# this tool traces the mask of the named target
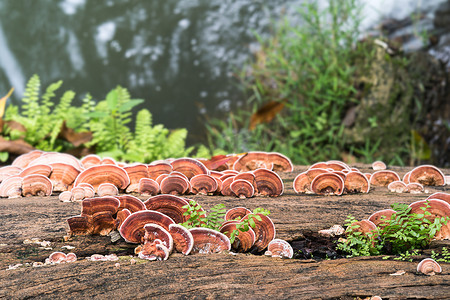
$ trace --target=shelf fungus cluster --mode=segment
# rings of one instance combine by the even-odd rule
[[[281,171],[289,172],[293,170],[293,165],[287,157],[278,153],[255,152],[219,157],[214,157],[210,160],[189,158],[188,157],[158,161],[148,164],[137,163],[129,164],[117,162],[111,158],[101,158],[96,155],[88,155],[80,160],[69,154],[34,150],[16,158],[11,165],[0,168],[0,197],[43,196],[48,196],[55,192],[60,192],[59,197],[61,201],[80,201],[86,198],[92,198],[96,194],[100,196],[114,196],[120,193],[138,193],[145,196],[153,196],[159,194],[183,195],[188,194],[221,195],[233,195],[243,198],[251,197],[255,195],[275,197],[281,195],[284,189],[283,182],[276,172]],[[223,181],[236,175],[240,175],[233,180]]]

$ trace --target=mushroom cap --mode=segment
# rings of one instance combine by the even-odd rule
[[[227,178],[223,180],[222,181],[222,188],[220,193],[225,196],[234,196],[234,195],[233,191],[232,191],[230,186],[234,179],[234,176],[232,176]]]
[[[266,169],[257,169],[252,172],[255,176],[256,190],[258,195],[262,195],[266,196],[275,197],[282,195],[284,191],[284,185],[282,180],[280,176],[276,173],[270,170]]]
[[[126,189],[126,193],[137,192],[139,191],[139,181],[143,178],[148,178],[148,169],[147,165],[142,164],[138,163],[139,164],[135,164],[123,167],[123,168],[127,173],[129,177],[130,181],[130,183]]]
[[[102,159],[100,163],[102,165],[109,164],[118,166],[117,165],[117,163],[115,159],[111,157],[106,157],[102,158]]]
[[[154,196],[147,199],[144,203],[146,209],[160,212],[170,217],[176,223],[181,223],[186,222],[189,218],[189,216],[182,215],[188,210],[182,207],[188,205],[189,205],[189,201],[181,197],[175,195],[165,194]]]
[[[368,220],[375,224],[378,228],[383,228],[387,225],[385,221],[390,220],[392,215],[396,213],[394,210],[390,209],[383,209],[385,210],[381,210],[374,213],[368,218]]]
[[[390,183],[394,181],[399,181],[400,179],[399,175],[395,172],[390,170],[382,170],[374,172],[370,178],[370,184],[374,186],[386,186]]]
[[[118,188],[113,184],[108,182],[104,182],[99,185],[97,189],[97,193],[100,197],[105,196],[117,196],[119,193]]]
[[[188,180],[185,178],[181,176],[177,175],[173,175],[171,174],[162,180],[160,184],[160,189],[162,194],[168,194],[179,195],[183,194],[187,191],[188,191],[190,185]]]
[[[73,165],[59,162],[55,162],[57,163],[52,163],[48,164],[52,167],[52,171],[49,177],[53,184],[53,191],[64,191],[69,189],[69,187],[75,180],[80,173],[79,169],[75,168]]]
[[[293,256],[293,249],[291,245],[286,241],[281,239],[275,239],[270,242],[268,246],[268,250],[266,255],[269,255],[273,257],[288,258],[292,258]]]
[[[377,231],[377,227],[372,221],[368,220],[363,220],[359,221],[352,223],[352,225],[347,228],[347,233],[350,232],[360,232],[364,235],[366,235],[370,233],[374,233],[374,235],[375,235]]]
[[[162,174],[170,174],[173,170],[173,169],[170,163],[166,162],[155,162],[148,165],[147,164],[148,173],[148,177],[154,180],[156,180],[156,178]]]
[[[190,231],[183,226],[179,224],[170,224],[169,227],[169,231],[173,239],[173,242],[175,249],[185,255],[188,255],[191,251],[193,247],[194,243],[194,239]]]
[[[52,193],[53,185],[49,178],[43,175],[37,174],[31,174],[24,177],[22,183],[22,196],[50,196]]]
[[[442,271],[442,269],[440,265],[434,260],[430,258],[426,258],[419,262],[419,263],[417,267],[417,272],[427,275],[434,275],[437,273],[441,273]]]
[[[81,172],[77,177],[74,183],[74,186],[77,186],[81,183],[87,183],[91,184],[94,188],[95,191],[101,183],[109,182],[114,184],[119,189],[125,189],[129,185],[130,181],[128,175],[124,169],[120,167],[113,165],[105,164],[107,165],[101,165],[93,166]]]
[[[160,190],[159,184],[153,179],[149,178],[141,178],[139,181],[138,190],[139,194],[147,196],[153,196],[158,194]]]
[[[103,196],[105,197],[89,198],[82,200],[82,208],[81,215],[91,216],[99,212],[109,212],[113,215],[117,213],[120,203],[120,202],[117,198],[109,196]]]
[[[220,177],[219,178],[223,183],[226,179],[231,178],[233,178],[238,175],[231,173],[225,173]]]
[[[430,186],[440,186],[445,185],[445,176],[440,169],[432,165],[422,165],[413,169],[409,177],[409,182],[417,182],[423,185]]]
[[[311,182],[306,172],[302,172],[295,177],[293,183],[293,188],[296,193],[309,193],[311,192],[310,188],[311,186]]]
[[[407,190],[405,182],[398,180],[394,181],[393,181],[387,185],[388,189],[391,192],[402,193],[407,192]]]
[[[174,160],[170,163],[173,169],[173,171],[177,171],[182,173],[190,179],[196,175],[201,174],[208,174],[208,170],[204,164],[197,160],[192,158],[185,157],[183,158],[179,158]]]
[[[158,184],[159,186],[161,185],[161,181],[170,175],[168,174],[162,174],[158,176],[155,180]]]
[[[249,181],[242,179],[234,179],[230,186],[231,191],[238,197],[241,198],[250,198],[254,196],[255,190],[253,186]]]
[[[93,226],[92,221],[88,216],[79,215],[68,218],[67,220],[69,227],[69,234],[74,235],[86,235],[91,234],[93,230]]]
[[[218,184],[216,180],[213,176],[206,174],[199,174],[194,176],[190,179],[191,191],[192,193],[197,194],[203,194],[205,195],[214,193],[217,189],[218,188]]]
[[[73,187],[72,190],[76,189],[81,188],[84,190],[84,198],[93,198],[95,196],[95,192],[93,186],[89,187],[88,184],[81,184],[76,187]],[[82,200],[81,198],[80,200]]]
[[[146,210],[146,206],[145,205],[139,198],[129,195],[120,195],[122,196],[118,196],[114,197],[117,198],[120,202],[119,208],[118,209],[119,211],[125,209],[127,209],[132,213],[139,211]]]
[[[422,193],[424,192],[424,188],[422,184],[415,182],[411,182],[406,185],[406,191],[410,193]]]
[[[385,170],[387,168],[386,164],[382,161],[374,161],[371,166],[373,170],[377,171],[380,170]]]
[[[336,171],[350,170],[350,167],[345,163],[341,161],[335,160],[329,160],[331,161],[323,162],[318,162],[310,166],[308,170],[313,169],[332,169]]]
[[[161,240],[161,244],[165,246],[169,251],[169,253],[171,253],[173,249],[173,239],[171,235],[168,230],[165,229],[161,226],[157,224],[153,223],[149,223],[144,225],[145,234],[144,237],[144,243],[149,242],[153,242],[157,239]]]
[[[59,194],[58,199],[63,202],[71,202],[72,198],[72,192],[70,191],[64,191]]]
[[[7,178],[11,176],[20,176],[20,174],[22,171],[22,169],[18,167],[14,166],[5,166],[0,168],[0,182]],[[22,175],[21,177],[23,177]]]
[[[29,163],[28,166],[31,166],[39,164],[47,164],[52,165],[56,163],[68,164],[69,165],[73,166],[75,169],[80,170],[82,169],[82,166],[80,162],[76,157],[72,155],[67,153],[51,152],[46,152],[41,155]]]
[[[76,254],[71,252],[72,253],[67,253],[66,256],[66,260],[65,260],[67,263],[74,262],[78,259],[77,258]]]
[[[268,158],[269,162],[273,163],[273,170],[275,171],[288,172],[292,172],[294,167],[290,159],[286,156],[280,153],[276,152],[272,152],[268,153]]]
[[[34,150],[27,153],[20,155],[16,158],[14,160],[11,165],[23,169],[27,167],[30,163],[32,161],[44,154],[46,152],[44,152],[40,150]]]
[[[224,220],[234,220],[241,219],[245,216],[253,212],[250,211],[250,210],[244,207],[235,207],[230,209],[225,213]]]
[[[92,221],[93,227],[92,234],[99,234],[104,236],[109,234],[109,233],[117,228],[117,223],[113,216],[113,213],[110,211],[99,211],[101,212],[97,212],[92,215]]]
[[[448,193],[437,192],[432,194],[426,199],[437,199],[442,200],[450,204],[450,194]]]
[[[101,163],[101,157],[95,154],[90,154],[82,158],[81,159],[80,161],[83,167],[83,169],[86,169],[93,166],[102,164]]]
[[[193,228],[189,230],[193,237],[194,243],[193,247],[191,252],[204,254],[205,253],[217,253],[221,252],[225,250],[231,250],[231,244],[229,238],[221,232],[212,229],[199,227],[197,228]]]
[[[53,169],[50,165],[39,164],[37,165],[30,166],[24,169],[18,174],[20,177],[24,177],[31,174],[39,174],[44,176],[49,177]]]
[[[240,172],[252,171],[262,167],[266,169],[270,166],[274,166],[270,164],[268,154],[267,152],[255,151],[251,151],[241,156],[234,162],[233,166],[233,170]]]
[[[368,193],[370,189],[370,185],[369,181],[365,175],[358,171],[349,171],[345,176],[344,183],[344,187],[347,193]]]
[[[138,255],[140,259],[155,260],[167,260],[167,257],[168,259],[170,253],[168,249],[162,244],[157,240],[153,242],[148,242],[143,245],[141,250]]]
[[[427,213],[428,212],[432,214],[423,216],[432,223],[434,222],[435,218],[450,217],[450,204],[442,200],[436,199],[429,199],[427,200],[422,200],[411,203],[409,206],[411,208],[410,213],[420,214],[424,213],[423,207],[427,207],[426,206],[427,201],[430,207],[426,208]],[[450,221],[446,225],[442,225],[440,231],[435,234],[435,239],[450,239]]]
[[[125,219],[125,221],[120,225],[119,232],[126,241],[130,243],[142,243],[144,240],[145,232],[144,228],[145,224],[152,223],[157,224],[168,230],[169,225],[175,223],[172,219],[166,215],[157,211],[149,210],[145,210],[139,211],[133,213]]]
[[[324,195],[342,195],[344,188],[344,182],[340,176],[336,174],[332,173],[323,173],[318,175],[312,180],[311,185],[311,189],[315,194]]]
[[[231,246],[234,251],[239,252],[245,252],[251,249],[254,244],[256,239],[256,235],[252,228],[248,228],[250,230],[244,231],[239,230],[239,234],[235,237],[235,241]],[[229,239],[233,231],[237,229],[236,226],[240,221],[227,221],[220,227],[219,231],[226,235]]]
[[[254,188],[256,188],[255,175],[254,176],[253,172],[244,172],[237,174],[234,176],[234,180],[242,179],[246,180],[252,184]]]
[[[48,262],[52,263],[53,264],[57,264],[62,263],[66,261],[66,254],[62,252],[54,252],[49,255]]]
[[[121,226],[121,225],[130,214],[131,216],[131,211],[126,208],[122,209],[117,212],[116,221],[117,228]]]
[[[410,172],[405,173],[402,179],[402,181],[406,184],[410,183],[409,182],[409,177],[411,173],[411,171],[408,171]]]
[[[8,197],[10,198],[21,197],[22,193],[22,184],[23,178],[19,176],[15,175],[7,178],[3,180],[0,184],[0,197]]]
[[[253,229],[256,235],[256,239],[254,244],[252,248],[259,252],[263,251],[268,245],[275,237],[276,233],[275,227],[272,221],[269,217],[264,215],[260,213],[256,213],[257,216],[261,217],[261,221],[260,221],[253,217],[253,219],[255,222],[255,227],[251,229]],[[250,215],[246,215],[243,219],[248,219]]]
[[[331,173],[330,170],[322,168],[311,168],[306,171],[306,175],[307,175],[310,182],[311,182],[315,179],[314,178],[321,174],[326,173]]]

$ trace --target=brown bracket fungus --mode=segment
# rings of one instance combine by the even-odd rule
[[[347,228],[346,232],[360,232],[364,235],[366,236],[370,233],[373,234],[374,239],[377,233],[377,227],[372,221],[368,220],[362,220],[353,223]]]
[[[147,164],[148,173],[148,177],[154,180],[156,180],[157,177],[163,174],[170,174],[173,170],[172,166],[167,162],[154,162],[148,165]]]
[[[153,196],[157,195],[160,191],[160,187],[158,183],[153,179],[149,178],[141,178],[139,182],[138,189],[139,194],[143,195],[144,196]]]
[[[276,233],[275,227],[272,221],[269,217],[259,213],[255,215],[261,217],[261,221],[260,221],[254,217],[253,218],[255,225],[253,229],[256,235],[256,239],[254,244],[252,248],[252,251],[262,252],[275,237]],[[243,219],[248,219],[250,215],[246,215]]]
[[[131,215],[126,218],[119,228],[119,232],[126,241],[130,243],[143,243],[145,234],[144,226],[149,223],[157,224],[168,230],[170,224],[174,224],[174,222],[171,218],[164,214],[156,211],[149,210],[145,210],[132,213]]]
[[[385,170],[387,168],[386,164],[382,161],[374,161],[371,166],[373,170],[377,171],[380,170]]]
[[[81,215],[91,216],[99,212],[103,212],[107,211],[114,215],[118,210],[120,202],[117,198],[109,196],[103,196],[105,197],[90,198],[82,200],[82,206]]]
[[[174,160],[170,163],[173,169],[173,171],[177,171],[183,173],[189,179],[190,179],[196,175],[201,174],[208,174],[208,170],[204,164],[197,160],[196,159],[184,157],[185,158],[179,158]]]
[[[119,193],[118,188],[114,184],[107,182],[100,184],[97,189],[97,193],[100,197],[107,196],[117,196]]]
[[[295,192],[299,194],[308,193],[312,193],[312,191],[310,189],[311,185],[311,181],[310,181],[308,176],[306,172],[305,172],[298,174],[294,179],[293,184],[293,188]]]
[[[153,260],[167,260],[169,256],[170,252],[169,251],[159,240],[155,240],[154,242],[148,242],[143,245],[138,255],[140,259]]]
[[[438,192],[434,193],[427,198],[427,200],[430,199],[437,199],[442,200],[450,204],[450,194],[448,193],[447,193]]]
[[[394,210],[390,209],[385,209],[376,212],[369,216],[368,220],[375,224],[378,228],[382,228],[386,226],[386,221],[391,219],[391,216],[396,213]]]
[[[424,217],[432,223],[434,222],[435,218],[450,217],[450,204],[442,200],[434,199],[430,199],[428,200],[422,200],[411,203],[409,206],[411,208],[410,213],[423,214],[424,212],[423,207],[424,209],[428,203],[429,207],[424,210],[428,212],[432,215],[425,215]],[[436,233],[434,238],[438,240],[445,239],[450,239],[450,222],[447,222],[447,224],[442,226],[440,230]]]
[[[162,194],[182,195],[183,194],[187,191],[188,191],[190,185],[188,181],[184,177],[177,175],[169,175],[161,181],[160,186],[160,190]]]
[[[398,180],[394,181],[393,181],[387,185],[388,189],[390,192],[401,193],[407,192],[406,183],[402,181]]]
[[[374,186],[388,186],[391,182],[395,181],[399,181],[400,179],[399,175],[396,172],[388,170],[381,170],[373,173],[370,179],[370,184]]]
[[[242,179],[237,179],[239,180],[234,179],[230,186],[231,191],[238,197],[242,199],[249,198],[253,197],[255,190],[253,186],[249,181]]]
[[[93,229],[92,218],[87,216],[79,215],[78,216],[74,216],[67,219],[67,220],[69,227],[69,234],[72,235],[88,235],[92,233]]]
[[[241,219],[252,212],[248,209],[244,207],[235,207],[230,209],[225,213],[224,220],[234,220]]]
[[[74,167],[73,165],[64,163],[52,163],[48,164],[52,167],[52,171],[49,177],[53,184],[53,191],[64,191],[69,190],[69,186],[72,185],[75,180],[80,173],[80,170]]]
[[[234,196],[234,195],[233,191],[232,191],[230,186],[234,179],[234,176],[232,176],[227,178],[222,181],[222,188],[220,193],[224,196]]]
[[[125,208],[121,210],[120,209],[117,213],[116,220],[116,226],[118,229],[121,225],[130,214],[131,216],[131,211]]]
[[[40,164],[39,165],[35,165],[28,167],[24,169],[18,174],[20,177],[24,177],[28,175],[35,174],[39,174],[44,176],[49,177],[53,169],[50,165],[46,165]]]
[[[426,275],[431,276],[436,274],[437,273],[441,273],[442,271],[442,269],[440,265],[434,260],[430,258],[426,258],[419,262],[419,263],[417,267],[417,272]]]
[[[22,193],[22,184],[23,178],[19,176],[15,175],[16,176],[11,176],[3,180],[0,184],[0,197],[4,197],[13,198],[21,197]]]
[[[21,155],[14,159],[14,160],[11,165],[17,167],[22,168],[20,169],[25,169],[31,162],[39,157],[45,153],[46,152],[44,152],[40,150],[34,150],[27,153]]]
[[[120,167],[113,165],[97,165],[84,170],[79,174],[74,183],[74,186],[77,186],[81,183],[88,183],[92,185],[95,191],[101,183],[109,182],[115,185],[119,189],[124,190],[129,185],[130,181],[128,175],[124,169]]]
[[[256,195],[275,197],[282,195],[284,191],[284,185],[282,180],[280,176],[276,173],[270,170],[266,169],[257,169],[252,172],[255,176],[256,189],[255,194]]]
[[[424,188],[422,184],[415,182],[411,182],[406,185],[406,191],[409,193],[417,194],[418,193],[422,193],[424,192]]]
[[[183,226],[179,224],[170,224],[169,227],[169,232],[171,235],[173,239],[174,248],[179,252],[180,252],[185,255],[188,255],[191,251],[193,247],[194,243],[194,239],[190,231]]]
[[[182,207],[190,204],[187,199],[174,195],[167,194],[164,194],[151,197],[144,202],[146,209],[151,210],[157,211],[164,214],[168,216],[176,223],[182,223],[188,220],[190,216],[186,216],[182,215],[188,210]]]
[[[86,169],[93,166],[102,164],[101,163],[101,159],[98,155],[94,154],[90,154],[82,158],[80,161],[82,165],[83,169]]]
[[[160,240],[162,245],[166,247],[168,249],[169,253],[171,253],[173,249],[173,239],[171,235],[168,230],[165,229],[161,226],[157,224],[151,223],[149,223],[145,225],[144,226],[145,233],[144,238],[144,244],[149,242],[153,242],[158,239],[159,240]]]
[[[370,189],[370,185],[369,181],[365,175],[358,171],[350,171],[345,175],[344,184],[344,189],[346,193],[368,193]]]
[[[80,201],[88,197],[86,197],[86,192],[85,188],[81,187],[73,187],[70,192],[72,195],[71,201]],[[63,192],[60,194],[68,192],[66,191],[67,192]],[[93,195],[89,197],[93,197]]]
[[[425,186],[441,186],[445,185],[445,176],[440,169],[432,165],[422,165],[413,169],[409,177],[409,183],[417,182]]]
[[[265,253],[265,255],[273,257],[286,258],[292,258],[293,256],[293,249],[291,245],[287,242],[285,240],[279,239],[275,239],[270,242],[268,246],[268,250]]]
[[[92,220],[92,226],[93,228],[91,234],[98,234],[104,236],[108,235],[109,233],[117,228],[117,223],[113,215],[114,214],[109,211],[103,211],[95,213],[91,216]]]
[[[190,180],[191,192],[194,194],[198,194],[207,195],[212,194],[217,190],[218,186],[217,180],[213,177],[211,175],[205,174],[200,174],[193,176]]]
[[[318,175],[312,180],[311,185],[311,189],[313,193],[321,195],[342,195],[344,188],[344,182],[342,178],[338,175],[333,173],[323,173]]]
[[[43,175],[37,174],[31,174],[24,177],[22,183],[22,195],[27,197],[30,196],[50,196],[52,193],[53,185],[49,178]]]
[[[227,236],[220,232],[212,229],[199,227],[200,228],[193,228],[189,230],[192,235],[194,240],[194,244],[191,252],[194,253],[206,254],[213,253],[218,253],[227,250],[229,251],[231,248],[231,244],[229,239]]]
[[[239,252],[245,252],[249,251],[254,244],[256,240],[256,235],[252,228],[250,228],[246,231],[239,230],[239,234],[235,238],[235,240],[231,247],[234,251]],[[238,221],[228,221],[223,223],[219,230],[228,237],[230,237],[232,232],[237,229],[236,225],[240,222]]]
[[[139,183],[142,178],[148,178],[148,169],[147,165],[141,164],[135,164],[127,166],[123,167],[123,168],[127,173],[129,177],[130,181],[130,183],[126,189],[126,193],[137,192],[139,191]]]
[[[128,209],[132,213],[143,210],[147,210],[143,202],[138,198],[134,196],[128,195],[120,195],[122,196],[118,196],[114,197],[117,198],[120,202],[120,204],[118,210]]]

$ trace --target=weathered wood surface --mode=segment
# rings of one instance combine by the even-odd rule
[[[186,257],[174,253],[167,261],[132,264],[124,258],[119,261],[120,266],[115,266],[115,262],[91,262],[83,258],[96,253],[126,255],[131,253],[134,246],[121,242],[113,245],[108,237],[76,237],[66,242],[62,239],[67,229],[66,218],[80,213],[80,203],[62,203],[54,196],[45,198],[0,199],[0,298],[102,298],[119,295],[123,299],[146,297],[216,299],[220,298],[259,299],[267,295],[277,298],[307,299],[322,298],[348,298],[378,295],[384,298],[395,299],[415,298],[448,299],[450,291],[450,264],[443,264],[443,273],[432,277],[422,276],[415,273],[417,262],[407,262],[367,258],[340,259],[328,261],[285,260],[244,254],[190,255]],[[315,231],[343,223],[349,213],[361,220],[379,209],[387,208],[394,202],[408,203],[426,198],[429,194],[389,194],[386,188],[374,188],[369,194],[349,195],[338,197],[323,197],[311,195],[296,195],[292,188],[292,179],[306,167],[297,167],[293,173],[282,175],[287,189],[281,198],[253,198],[244,200],[228,197],[189,196],[208,208],[218,203],[223,203],[229,208],[243,205],[251,209],[258,207],[268,208],[272,212],[270,216],[275,224],[278,238],[293,240],[301,236],[307,230]],[[42,262],[53,251],[60,251],[65,244],[77,247],[73,250],[80,258],[76,263],[39,267],[23,266],[14,270],[7,270],[8,266],[20,263]],[[24,245],[23,240],[33,238],[51,241],[51,249],[41,249],[36,245]],[[450,192],[447,187],[429,188],[429,192],[442,191]],[[389,276],[399,270],[405,270],[407,274],[400,276]],[[402,175],[409,169],[395,169]],[[445,174],[450,174],[450,170],[444,170]]]

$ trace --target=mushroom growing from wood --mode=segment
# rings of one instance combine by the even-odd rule
[[[165,229],[161,226],[157,224],[153,223],[148,223],[144,225],[145,234],[144,237],[144,244],[149,242],[153,242],[158,239],[159,240],[160,240],[162,245],[163,245],[168,249],[169,253],[171,253],[173,249],[173,239],[171,235],[168,230]]]
[[[188,255],[191,251],[193,247],[194,243],[194,239],[190,231],[183,226],[178,224],[170,224],[169,227],[169,232],[171,235],[173,239],[174,248],[179,252],[180,252],[185,255]]]
[[[409,176],[409,183],[416,182],[428,186],[440,186],[445,185],[445,176],[440,169],[432,165],[422,165],[417,167],[412,170]]]
[[[344,182],[342,178],[338,175],[333,173],[323,173],[318,175],[312,180],[311,185],[311,189],[315,194],[324,195],[342,195],[344,188]]]
[[[228,237],[222,233],[212,229],[199,227],[190,229],[190,233],[192,234],[194,241],[193,250],[190,252],[195,253],[207,254],[210,253],[218,253],[227,250],[231,250],[231,244]]]
[[[422,200],[411,203],[409,206],[411,208],[410,213],[420,214],[424,214],[424,210],[430,213],[430,215],[424,215],[424,219],[425,218],[432,223],[434,222],[436,218],[443,218],[450,217],[450,204],[442,200],[434,199],[430,199],[426,200]],[[435,235],[435,239],[439,240],[444,239],[450,239],[450,222],[447,222],[447,224],[442,226],[440,230]]]
[[[272,221],[269,217],[259,213],[255,214],[247,215],[242,219],[248,219],[251,215],[255,223],[255,227],[251,229],[253,229],[256,235],[256,239],[251,251],[262,252],[275,237],[276,233],[275,227]],[[262,219],[261,221],[256,218],[255,215]]]
[[[284,240],[280,239],[274,239],[269,243],[267,251],[266,250],[265,255],[273,257],[288,258],[292,258],[293,256],[293,249],[291,245],[289,243]]]
[[[204,164],[197,160],[192,158],[188,158],[186,157],[184,158],[179,158],[174,160],[170,163],[173,169],[173,171],[177,171],[182,173],[188,177],[188,179],[190,179],[196,175],[201,174],[208,174],[208,170]]]
[[[11,176],[3,180],[0,184],[0,197],[4,197],[13,198],[21,197],[22,193],[22,184],[23,178],[19,176],[15,175],[16,176]]]
[[[24,177],[22,183],[22,195],[27,197],[30,196],[50,196],[52,193],[53,185],[49,178],[43,175],[37,174],[31,174]]]
[[[430,258],[426,258],[419,262],[419,263],[417,267],[417,272],[421,273],[425,275],[431,276],[436,274],[437,273],[441,273],[442,271],[442,269],[440,265],[434,260]]]
[[[245,252],[251,249],[254,244],[256,239],[256,235],[251,226],[247,231],[243,231],[239,230],[239,234],[235,238],[234,242],[231,246],[232,249],[237,252]],[[240,222],[233,220],[231,221],[227,221],[223,223],[219,230],[221,232],[230,238],[233,231],[237,229],[236,225]]]
[[[399,181],[400,179],[399,175],[396,172],[388,170],[381,170],[373,173],[370,178],[370,184],[374,186],[388,186],[391,182],[395,181]]]
[[[108,182],[113,184],[119,189],[124,190],[129,185],[130,181],[129,176],[123,168],[113,165],[105,164],[107,165],[99,165],[93,166],[81,172],[76,179],[73,186],[77,186],[81,183],[87,183],[91,184],[94,188],[94,190],[97,190],[98,186],[102,183]]]
[[[280,176],[276,173],[270,170],[266,169],[257,169],[252,172],[255,176],[256,190],[255,195],[274,197],[281,196],[284,191],[284,185],[282,180]]]
[[[189,216],[185,216],[184,213],[187,212],[187,209],[182,207],[189,205],[188,200],[175,195],[165,194],[149,197],[144,203],[145,207],[149,210],[152,210],[160,212],[170,217],[176,223],[181,223],[186,222],[189,218]]]
[[[174,175],[170,174],[161,181],[160,186],[160,190],[162,194],[182,195],[183,194],[187,191],[188,191],[190,185],[188,180],[182,176],[178,175]]]
[[[154,180],[150,178],[140,178],[139,183],[138,190],[139,194],[146,196],[154,196],[158,194],[160,192],[160,188],[158,183]]]
[[[142,178],[148,178],[148,169],[147,165],[136,163],[138,164],[135,164],[123,167],[123,168],[127,173],[129,177],[130,181],[130,183],[126,189],[126,193],[136,192],[140,191],[139,190],[139,183]]]
[[[100,197],[105,196],[117,196],[119,193],[118,188],[113,183],[105,182],[99,185],[97,189],[97,193]]]
[[[344,184],[344,189],[346,193],[368,193],[370,189],[370,185],[369,181],[365,175],[358,171],[350,171],[345,175]]]
[[[218,186],[218,184],[215,178],[210,175],[206,174],[200,174],[193,176],[190,180],[191,192],[195,194],[199,194],[206,195],[212,194],[217,190]]]
[[[249,181],[242,179],[237,179],[239,180],[234,179],[230,186],[231,191],[238,197],[242,199],[249,198],[253,197],[255,191],[253,186]]]

